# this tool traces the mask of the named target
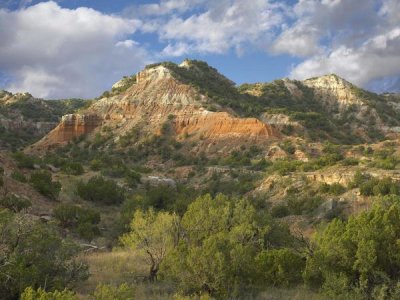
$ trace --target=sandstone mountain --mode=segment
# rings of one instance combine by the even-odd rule
[[[134,131],[141,132],[135,142],[168,129],[179,140],[198,141],[202,149],[218,149],[218,144],[224,145],[231,143],[249,143],[264,144],[286,135],[314,140],[327,139],[335,142],[354,143],[366,141],[376,141],[397,130],[400,123],[398,98],[374,94],[361,89],[334,74],[300,81],[285,79],[269,83],[247,84],[236,87],[235,84],[202,61],[186,60],[180,65],[168,62],[150,65],[136,75],[125,77],[114,85],[111,91],[107,91],[89,107],[78,114],[65,115],[58,126],[30,149],[38,151],[56,147],[81,136],[87,136],[91,139],[105,131],[112,130],[112,141],[115,142]]]

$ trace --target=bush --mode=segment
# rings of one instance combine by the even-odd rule
[[[400,187],[399,183],[395,182],[390,178],[386,178],[380,179],[372,178],[360,184],[360,191],[361,195],[368,196],[375,196],[396,195],[400,195]]]
[[[67,163],[62,166],[62,169],[66,174],[71,175],[80,175],[84,173],[84,169],[82,165],[78,162],[69,162],[71,163]]]
[[[12,155],[12,156],[17,163],[17,166],[21,168],[27,168],[32,169],[34,168],[35,160],[32,156],[26,155],[25,153],[21,152],[17,152]]]
[[[212,297],[224,299],[245,298],[247,289],[259,280],[259,269],[266,270],[269,266],[264,269],[258,264],[256,259],[261,252],[281,246],[288,240],[289,234],[287,230],[274,223],[271,217],[258,211],[247,199],[232,199],[220,194],[213,198],[209,195],[201,196],[189,205],[188,209],[182,218],[179,242],[169,253],[161,265],[161,272],[166,278],[177,282],[178,286],[183,293],[191,294],[209,293]],[[286,278],[287,273],[291,275],[292,270],[289,265],[283,272],[279,280],[283,282],[293,282],[290,277]],[[262,285],[274,285],[274,282],[264,281]],[[282,261],[277,261],[274,265],[279,265]],[[301,274],[301,268],[296,270]]]
[[[334,183],[330,185],[325,183],[324,183],[320,186],[319,190],[320,192],[335,195],[337,196],[343,194],[346,190],[346,188],[342,185],[338,183]]]
[[[41,288],[35,290],[31,287],[27,287],[21,295],[21,300],[39,300],[37,299],[44,300],[78,300],[78,299],[74,292],[66,289],[62,291],[47,292]]]
[[[22,292],[28,287],[35,289],[41,286],[46,286],[47,291],[62,290],[65,288],[72,288],[76,283],[81,282],[88,277],[87,266],[75,259],[79,249],[73,243],[64,241],[59,237],[56,229],[49,224],[45,224],[39,221],[35,221],[31,216],[24,214],[13,214],[5,210],[0,213],[0,241],[3,250],[1,257],[2,263],[0,275],[0,299],[8,300],[17,299]]]
[[[298,215],[307,214],[314,212],[323,202],[322,198],[318,196],[296,196],[290,195],[287,200],[287,204],[290,214],[294,215]]]
[[[400,279],[400,261],[398,255],[398,241],[400,237],[400,214],[399,197],[383,197],[372,209],[355,216],[350,217],[348,221],[334,220],[317,234],[314,241],[315,245],[312,255],[308,256],[304,275],[304,279],[309,285],[321,288],[331,297],[351,299],[345,295],[353,292],[358,294],[360,299],[372,299],[371,294],[381,292],[385,284],[386,286],[385,297],[375,299],[393,299]]]
[[[126,182],[130,188],[135,188],[141,181],[141,174],[135,171],[131,170],[132,171],[127,172],[127,174],[125,177]]]
[[[107,205],[111,205],[118,204],[122,203],[124,199],[124,191],[112,180],[108,180],[101,176],[95,176],[91,178],[87,183],[81,182],[78,184],[77,189],[78,195],[85,200]]]
[[[0,198],[0,207],[2,207],[10,210],[16,213],[31,206],[32,204],[30,200],[25,198],[19,197],[13,194],[9,194],[2,198]]]
[[[57,198],[61,189],[61,185],[60,183],[56,181],[52,181],[52,176],[50,172],[44,171],[36,171],[31,174],[30,182],[33,187],[40,193],[53,199]]]
[[[258,280],[263,283],[266,283],[273,286],[279,286],[288,287],[293,286],[302,282],[302,275],[301,270],[305,269],[305,261],[302,256],[288,249],[273,249],[275,250],[263,251],[257,256],[256,261],[257,266],[259,266],[258,273]]]
[[[80,237],[90,241],[96,236],[100,234],[100,231],[97,225],[99,224],[100,220],[100,215],[98,212],[88,208],[82,208],[78,206],[70,204],[61,204],[55,209],[53,213],[55,218],[63,228],[68,228],[79,234]]]
[[[16,170],[11,174],[11,178],[20,182],[26,183],[27,181],[27,179],[23,173],[17,170]]]
[[[125,283],[124,283],[119,286],[114,286],[110,285],[102,284],[97,285],[96,289],[94,292],[93,296],[95,300],[132,300],[136,297],[134,297],[135,289],[127,284]]]
[[[271,209],[271,216],[275,217],[276,218],[281,218],[286,216],[290,214],[289,209],[287,206],[288,205],[281,204],[280,204],[273,206]]]

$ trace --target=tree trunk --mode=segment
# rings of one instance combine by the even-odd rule
[[[156,281],[157,277],[158,270],[158,266],[156,264],[152,264],[150,268],[149,281],[152,282]]]

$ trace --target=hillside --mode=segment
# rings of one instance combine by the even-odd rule
[[[0,298],[15,299],[30,285],[35,290],[47,283],[52,290],[72,289],[81,299],[107,299],[104,295],[128,299],[134,294],[137,299],[239,299],[273,299],[280,298],[335,299],[342,282],[352,282],[341,299],[363,299],[378,287],[395,296],[397,276],[390,266],[398,267],[396,241],[400,206],[400,97],[395,94],[375,94],[364,90],[333,74],[301,81],[286,79],[265,83],[236,85],[205,62],[186,60],[179,65],[168,62],[150,65],[136,74],[124,77],[95,100],[41,100],[26,94],[0,93],[0,119],[8,136],[17,140],[2,139],[0,155],[0,232],[7,232],[0,246],[0,254],[13,264],[6,264],[0,278],[15,277],[20,285],[0,283]],[[359,261],[371,259],[368,251],[379,257],[366,272]],[[360,293],[364,272],[371,278],[382,278],[388,285],[370,280]],[[391,261],[387,263],[383,251],[369,249],[387,248]],[[23,240],[20,247],[13,247],[19,238]],[[24,261],[15,269],[8,266]],[[46,274],[58,274],[49,280]],[[365,220],[376,220],[368,226]]]
[[[16,149],[27,145],[38,140],[54,128],[60,120],[63,115],[67,113],[73,112],[87,105],[88,101],[79,99],[57,100],[48,100],[38,99],[27,93],[21,93],[13,94],[6,91],[0,91],[0,149]]]

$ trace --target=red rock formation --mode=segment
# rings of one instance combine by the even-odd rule
[[[215,113],[211,112],[207,112],[199,115],[184,117],[177,117],[175,124],[175,129],[177,134],[194,134],[198,133],[207,138],[224,138],[235,137],[258,138],[278,137],[279,133],[270,126],[263,123],[255,118],[237,118],[232,116],[225,112],[221,112]]]
[[[96,115],[88,115],[70,114],[62,117],[62,119],[59,125],[40,141],[40,146],[44,148],[50,147],[53,145],[62,144],[82,135],[90,133],[102,123],[102,118]]]

